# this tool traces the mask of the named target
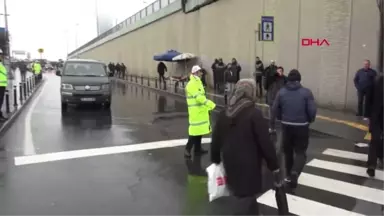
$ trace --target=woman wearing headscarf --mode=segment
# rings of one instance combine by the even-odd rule
[[[267,120],[263,116],[261,110],[255,106],[256,96],[256,82],[252,79],[241,79],[235,86],[234,90],[229,99],[229,105],[226,110],[222,111],[219,116],[212,134],[211,153],[211,161],[216,164],[220,164],[222,160],[226,172],[228,188],[233,196],[237,197],[239,202],[238,210],[234,213],[246,215],[251,214],[258,214],[258,208],[255,196],[261,192],[262,180],[262,160],[265,160],[268,168],[274,173],[275,177],[278,176],[276,182],[281,182],[279,167],[275,148],[269,136]]]

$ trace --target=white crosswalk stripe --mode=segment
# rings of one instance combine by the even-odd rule
[[[337,196],[343,196],[369,203],[380,206],[384,204],[384,190],[382,189],[372,188],[366,185],[357,184],[343,181],[339,179],[331,178],[309,173],[305,171],[300,175],[299,181],[299,185],[315,189],[321,191],[334,194]],[[358,166],[353,163],[355,161],[367,161],[367,155],[359,153],[328,148],[321,153],[331,159],[349,159],[346,161],[351,161],[351,164],[342,163],[315,158],[309,161],[305,166],[315,168],[326,172],[334,172],[340,175],[351,175],[361,179],[369,179],[365,167]],[[319,200],[312,200],[307,197],[303,197],[299,194],[287,194],[287,197],[290,213],[297,215],[365,215],[360,212],[354,212],[353,209],[343,209],[343,207],[327,204],[327,200],[319,202]],[[269,190],[260,196],[257,200],[259,203],[273,208],[277,208],[276,204],[275,193],[273,190]],[[384,178],[384,172],[380,170],[376,170],[376,174],[372,181],[378,181],[383,184]]]

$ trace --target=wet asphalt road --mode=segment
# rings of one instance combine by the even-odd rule
[[[56,152],[87,149],[91,151],[107,149],[114,146],[136,146],[146,142],[180,139],[187,138],[187,120],[185,103],[136,86],[117,83],[113,85],[113,101],[111,111],[90,107],[71,108],[68,114],[62,116],[60,107],[59,86],[60,78],[53,75],[46,75],[46,82],[34,99],[0,140],[6,144],[6,151],[0,153],[0,214],[38,214],[42,215],[51,214],[73,215],[88,214],[109,214],[113,215],[148,214],[176,215],[185,214],[229,214],[237,201],[227,197],[209,204],[207,199],[205,169],[209,164],[208,157],[196,158],[192,161],[185,161],[183,157],[183,147],[163,148],[90,157],[86,157],[50,162],[15,166],[15,157]],[[301,215],[309,215],[314,211],[318,214],[345,214],[349,211],[361,214],[375,215],[382,214],[384,201],[382,194],[383,182],[382,172],[377,173],[377,179],[368,179],[364,174],[364,154],[351,154],[347,152],[364,153],[367,149],[355,149],[352,142],[312,132],[307,161],[312,164],[305,168],[301,183],[293,196],[289,198],[291,213]],[[268,194],[271,184],[271,175],[265,170],[263,192],[260,198],[262,212],[266,215],[276,214],[272,201]],[[347,169],[343,164],[355,166]],[[347,151],[341,153],[332,149]],[[337,170],[340,165],[343,171]]]

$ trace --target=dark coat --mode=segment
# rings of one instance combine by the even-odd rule
[[[167,72],[167,68],[165,64],[162,62],[160,62],[157,67],[157,70],[158,74],[162,75],[166,74],[164,73]]]
[[[272,106],[278,92],[282,87],[286,84],[287,80],[286,76],[280,76],[277,74],[276,74],[273,81],[269,87],[269,88],[267,91],[267,104],[270,106]]]
[[[282,121],[282,124],[293,125],[299,126],[306,125],[315,121],[317,111],[317,107],[314,98],[313,93],[308,88],[304,88],[299,82],[288,82],[278,93],[274,101],[272,109],[271,118],[273,120],[276,118]]]
[[[26,73],[28,71],[27,64],[24,62],[22,61],[18,63],[18,67],[21,73]]]
[[[272,84],[275,76],[277,72],[277,66],[275,65],[269,65],[264,71],[264,78],[265,76],[264,86],[265,90],[268,90],[270,85]]]
[[[378,130],[383,131],[383,123],[384,119],[383,112],[384,107],[383,104],[383,75],[379,75],[376,79],[374,83],[373,99],[372,108],[372,112],[370,120],[369,128],[371,132],[374,130]]]
[[[262,160],[265,159],[267,165],[270,170],[275,170],[279,168],[275,148],[269,136],[267,120],[262,115],[261,110],[253,106],[241,110],[237,116],[232,119],[226,116],[224,110],[220,113],[212,134],[211,151],[211,162],[218,164],[223,160],[224,167],[226,171],[228,188],[232,192],[234,196],[241,197],[253,196],[261,192],[262,180]]]
[[[375,70],[368,68],[370,69],[366,70],[364,68],[357,71],[354,78],[354,84],[357,90],[360,91],[368,90],[373,87],[376,74],[377,74]]]
[[[226,65],[223,63],[218,63],[215,65],[215,69],[214,71],[216,78],[217,83],[224,83],[224,77],[226,69]]]

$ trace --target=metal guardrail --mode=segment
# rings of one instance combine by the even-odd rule
[[[144,19],[145,17],[161,10],[177,0],[158,0],[144,8],[139,11],[118,24],[107,31],[99,35],[85,44],[77,48],[73,51],[68,54],[68,56],[71,56],[80,50],[81,50],[100,40],[105,38],[110,35],[127,27],[134,24],[140,20]]]
[[[5,92],[5,105],[4,103],[5,108],[5,112],[8,114],[12,113],[15,110],[20,106],[24,104],[24,103],[32,94],[35,90],[37,86],[41,81],[40,79],[36,79],[35,76],[31,76],[26,78],[25,81],[21,82],[20,81],[18,85],[13,85],[11,89],[7,89]],[[13,104],[10,102],[13,101]],[[10,107],[13,106],[14,108]]]
[[[119,79],[124,81],[153,89],[159,90],[163,92],[182,97],[185,97],[185,93],[184,88],[187,82],[188,81],[178,81],[168,78],[161,82],[160,81],[158,77],[152,77],[148,76],[131,74],[128,74],[124,76],[117,76],[116,79]],[[206,93],[207,97],[213,101],[217,104],[222,106],[226,106],[227,102],[227,98],[226,95],[219,97],[216,95],[210,93]]]

